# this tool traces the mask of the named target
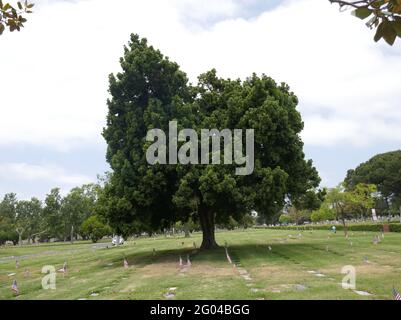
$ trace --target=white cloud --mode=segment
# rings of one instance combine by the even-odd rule
[[[84,175],[67,173],[64,169],[58,166],[52,165],[33,165],[25,163],[0,163],[0,179],[4,181],[5,180],[11,180],[15,179],[23,181],[44,181],[62,185],[68,187],[73,187],[87,183],[93,182],[91,178]]]
[[[365,146],[386,141],[401,142],[401,130],[398,125],[401,119],[400,97],[401,77],[401,60],[398,55],[401,46],[390,47],[372,42],[373,32],[366,28],[363,22],[347,13],[341,13],[327,1],[317,0],[284,1],[284,4],[249,20],[237,18],[245,1],[230,0],[201,2],[177,0],[171,1],[156,0],[144,1],[118,0],[88,0],[75,2],[65,1],[44,5],[45,1],[29,19],[25,29],[19,34],[6,34],[0,38],[1,59],[0,67],[4,76],[0,77],[2,96],[0,103],[0,145],[9,145],[21,142],[67,150],[79,145],[104,143],[100,134],[105,122],[108,74],[119,69],[118,60],[131,32],[138,33],[179,63],[193,81],[200,72],[216,67],[220,75],[234,78],[247,76],[254,72],[265,73],[280,81],[289,83],[300,99],[300,106],[305,122],[304,140],[308,145],[331,146],[342,144]],[[207,28],[189,28],[188,25],[212,19],[222,20]]]

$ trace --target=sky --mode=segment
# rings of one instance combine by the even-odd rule
[[[41,199],[54,187],[60,187],[65,195],[74,186],[97,181],[97,176],[110,169],[105,160],[106,145],[101,135],[107,113],[108,75],[119,71],[119,59],[131,33],[137,33],[181,66],[193,83],[198,75],[212,68],[216,68],[219,76],[244,79],[253,73],[266,74],[279,82],[286,82],[300,99],[299,107],[305,126],[302,136],[306,157],[312,159],[322,178],[322,186],[333,187],[343,180],[347,171],[378,153],[401,149],[401,75],[400,40],[392,48],[380,40],[379,44],[373,41],[374,32],[365,26],[364,22],[324,0],[201,0],[35,0],[35,9],[21,33],[6,33],[0,37],[0,197],[9,192],[15,192],[21,200],[34,196]]]

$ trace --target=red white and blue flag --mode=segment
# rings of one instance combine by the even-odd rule
[[[14,279],[11,289],[15,295],[19,295],[19,289],[17,283],[16,279],[15,281]]]
[[[399,292],[394,288],[393,289],[393,294],[394,300],[401,300],[401,296]]]

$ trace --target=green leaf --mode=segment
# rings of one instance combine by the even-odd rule
[[[391,23],[393,28],[396,32],[398,37],[401,37],[401,18],[399,19],[397,19]]]
[[[374,37],[374,41],[377,42],[383,37],[383,22],[379,24],[377,28],[376,33]]]
[[[358,8],[352,12],[353,15],[363,20],[364,19],[365,19],[371,15],[373,11],[370,9],[366,7],[361,7],[359,8]]]
[[[0,35],[4,32],[5,28],[4,24],[2,23],[0,23]]]
[[[383,21],[384,24],[383,29],[383,37],[386,42],[390,45],[393,45],[397,36],[397,34],[392,25],[389,21]]]

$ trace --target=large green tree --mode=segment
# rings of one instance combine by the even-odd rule
[[[195,212],[203,232],[202,249],[217,247],[214,232],[216,222],[225,221],[230,217],[238,219],[252,210],[265,215],[276,214],[282,207],[286,199],[294,200],[318,185],[320,180],[312,162],[304,160],[303,145],[299,135],[304,126],[296,108],[298,100],[285,83],[278,84],[269,77],[253,75],[244,81],[218,78],[215,69],[201,75],[196,86],[189,85],[186,76],[177,65],[136,35],[132,35],[121,61],[122,72],[110,76],[110,90],[111,98],[108,102],[109,110],[104,136],[108,144],[107,159],[113,171],[107,187],[109,209],[106,213],[112,225],[118,229],[125,225],[139,221],[153,228],[169,226],[175,221],[187,219],[189,214]],[[248,175],[236,175],[236,164],[215,165],[149,164],[145,156],[151,143],[146,140],[148,130],[157,128],[169,133],[169,123],[172,119],[178,122],[178,130],[185,128],[195,129],[199,136],[202,129],[254,129],[254,171]],[[184,137],[178,148],[189,138]],[[168,158],[175,155],[167,150]]]
[[[361,164],[355,169],[349,170],[345,179],[345,184],[348,190],[354,189],[359,183],[372,184],[377,185],[377,190],[383,198],[388,207],[399,207],[401,213],[401,150],[377,155],[373,157],[368,161]]]

